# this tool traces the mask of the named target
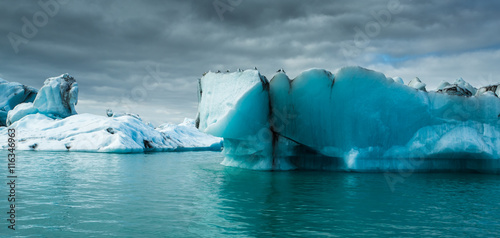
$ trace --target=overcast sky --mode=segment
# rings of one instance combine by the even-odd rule
[[[123,0],[105,1],[85,0],[81,1],[69,0],[50,5],[48,10],[36,1],[20,0],[13,1],[0,0],[0,78],[40,88],[46,78],[68,72],[75,77],[80,87],[78,112],[104,115],[106,107],[117,111],[130,111],[157,125],[163,122],[181,122],[184,117],[194,118],[197,110],[197,81],[205,71],[246,69],[256,67],[270,79],[278,68],[284,68],[291,79],[308,68],[324,68],[333,72],[342,66],[357,65],[385,73],[389,77],[400,76],[407,82],[417,76],[433,90],[441,80],[452,81],[460,77],[476,86],[500,82],[500,1],[415,1],[407,0],[353,1],[251,0],[175,0],[129,1]],[[56,0],[40,0],[49,3]]]

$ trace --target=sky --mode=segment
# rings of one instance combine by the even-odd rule
[[[109,108],[117,112],[133,112],[156,125],[167,122],[180,123],[185,117],[195,118],[197,110],[197,80],[207,71],[247,69],[257,67],[261,73],[270,79],[282,67],[292,79],[309,68],[322,68],[334,72],[341,67],[357,65],[384,73],[388,77],[401,76],[406,83],[418,76],[432,91],[442,80],[451,81],[461,77],[476,86],[500,83],[500,1],[449,1],[383,0],[371,1],[231,0],[151,0],[140,1],[118,0],[38,0],[0,1],[0,78],[40,88],[46,78],[69,72],[79,83],[79,101],[76,108],[79,113],[91,113],[101,115]]]

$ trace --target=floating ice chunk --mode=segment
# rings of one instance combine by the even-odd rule
[[[23,150],[66,151],[129,153],[151,151],[175,151],[206,150],[221,151],[221,139],[197,131],[191,120],[179,125],[168,125],[155,129],[136,117],[125,115],[117,117],[110,117],[87,114],[78,114],[62,119],[55,119],[39,113],[23,113],[27,115],[16,121],[9,127],[0,128],[0,139],[7,141],[9,128],[16,128],[16,149]],[[25,107],[32,111],[34,107],[21,104],[16,109]],[[7,145],[2,146],[6,149]]]
[[[0,139],[7,141],[7,133],[9,128],[16,128],[17,149],[22,150],[77,151],[107,152],[123,153],[153,151],[217,150],[221,151],[222,139],[205,134],[197,130],[192,120],[186,120],[182,125],[165,125],[156,129],[149,123],[143,122],[139,115],[128,113],[122,113],[114,114],[111,110],[107,111],[107,117],[88,114],[76,114],[75,108],[78,98],[78,86],[73,77],[66,74],[56,77],[47,79],[33,102],[18,104],[14,109],[9,111],[7,118],[7,124],[11,127],[0,128]]]
[[[200,104],[200,115],[223,115],[219,118],[231,122],[231,133],[220,133],[224,140],[224,151],[228,151],[223,164],[255,169],[289,169],[293,168],[359,171],[397,171],[409,164],[412,171],[465,171],[500,172],[500,99],[496,97],[457,97],[449,95],[453,86],[457,91],[462,90],[464,95],[475,93],[475,88],[461,79],[452,84],[442,83],[439,90],[450,89],[447,93],[425,91],[425,85],[417,78],[405,86],[380,73],[358,67],[347,67],[339,70],[334,74],[320,69],[307,70],[291,81],[284,73],[277,73],[269,83],[269,103],[267,108],[261,103],[253,103],[252,99],[260,102],[265,100],[252,94],[253,87],[240,88],[247,92],[242,92],[229,111],[251,108],[254,114],[265,115],[269,113],[268,126],[256,130],[263,131],[269,130],[271,139],[256,140],[246,128],[247,124],[254,129],[267,124],[262,121],[255,123],[228,113],[211,112],[215,108],[209,105],[213,96],[205,96],[204,77],[201,81],[203,94]],[[246,85],[259,80],[248,78],[217,88],[217,80],[211,82],[208,94],[230,98],[240,85]],[[225,135],[231,136],[236,134],[251,135],[226,140]],[[487,91],[491,94],[498,89],[491,87]],[[266,154],[261,151],[273,151]],[[266,90],[264,86],[258,90]]]

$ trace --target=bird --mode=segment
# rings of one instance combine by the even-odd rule
[[[203,75],[204,76],[208,73],[206,72],[204,72]]]
[[[226,72],[229,73],[230,71],[231,70],[227,69]]]
[[[239,72],[243,72],[242,71],[239,67],[237,71]]]
[[[254,67],[255,70],[258,70],[257,67]]]
[[[282,70],[280,68],[278,71],[277,69],[277,73],[282,72]]]
[[[112,110],[111,109],[107,109],[106,111],[106,115],[109,117],[112,117],[114,114]]]
[[[216,73],[221,73],[220,69],[219,71],[218,69]]]

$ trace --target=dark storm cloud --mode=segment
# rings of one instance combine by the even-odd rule
[[[59,10],[26,44],[20,44],[17,54],[6,36],[11,32],[22,37],[23,17],[33,22],[33,15],[42,10],[37,1],[18,1],[0,1],[0,77],[37,87],[41,86],[45,78],[68,72],[76,77],[80,86],[80,103],[77,108],[80,112],[103,113],[106,107],[137,112],[147,120],[158,122],[171,121],[179,122],[184,117],[194,117],[196,110],[196,81],[204,71],[257,67],[270,78],[277,68],[284,67],[292,77],[311,66],[333,70],[344,65],[357,64],[390,73],[399,73],[403,76],[415,75],[437,56],[446,71],[439,72],[440,77],[450,71],[456,73],[452,66],[467,63],[467,54],[486,60],[496,60],[500,44],[500,35],[498,31],[500,2],[488,1],[400,1],[399,12],[390,15],[390,22],[364,42],[358,41],[356,28],[365,33],[368,25],[377,22],[373,14],[388,11],[388,5],[392,0],[368,1],[268,1],[232,0],[237,4],[223,14],[222,21],[212,1],[179,0],[175,1],[67,1]],[[363,43],[358,55],[344,57],[345,44]],[[496,72],[496,63],[484,62],[480,69]],[[229,5],[228,0],[216,0]],[[420,68],[412,70],[410,63]]]

